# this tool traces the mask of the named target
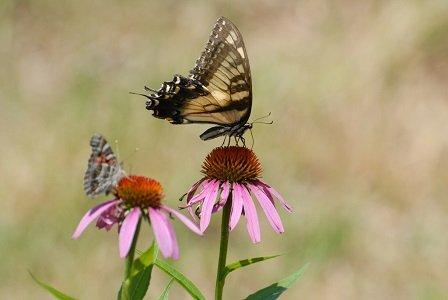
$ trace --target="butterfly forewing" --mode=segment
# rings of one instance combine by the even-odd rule
[[[225,18],[221,16],[216,23],[213,29],[205,49],[200,58],[198,59],[194,68],[190,73],[190,78],[201,83],[207,93],[197,98],[186,102],[181,113],[184,118],[190,122],[197,122],[212,123],[224,125],[231,125],[239,123],[243,124],[248,120],[251,108],[252,96],[251,77],[249,63],[242,36],[235,25]]]
[[[93,197],[103,193],[110,193],[124,174],[124,173],[118,161],[109,144],[103,136],[97,133],[93,135],[90,141],[90,144],[92,152],[88,162],[88,166],[84,178],[84,188],[85,192],[88,196]]]

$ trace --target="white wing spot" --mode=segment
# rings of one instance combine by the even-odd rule
[[[244,51],[242,47],[238,47],[240,48],[237,48],[237,50],[240,54],[243,59],[245,58],[245,56]]]
[[[237,40],[238,39],[236,33],[234,31],[230,31],[230,34],[234,40]]]
[[[233,45],[234,43],[234,42],[231,36],[229,35],[226,39],[226,40],[228,43]]]
[[[231,96],[232,99],[236,100],[240,100],[247,97],[248,95],[249,97],[249,91],[242,91],[234,93]]]

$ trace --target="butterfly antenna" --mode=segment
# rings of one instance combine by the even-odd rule
[[[254,137],[252,132],[252,128],[248,129],[250,130],[250,133],[252,141],[251,150],[253,149],[254,145]]]
[[[253,122],[250,124],[265,124],[270,125],[274,123],[273,121],[267,122],[257,121],[259,122]]]
[[[159,91],[149,88],[148,86],[144,86],[144,89],[149,92],[156,93]]]
[[[133,152],[130,154],[124,159],[123,158],[123,162],[130,160],[139,150],[139,148],[135,148]],[[133,165],[129,164],[130,173],[132,173],[132,166]]]
[[[267,115],[260,117],[254,120],[252,123],[254,123],[260,120],[267,118],[271,115],[271,113],[270,111]]]
[[[145,94],[132,92],[128,92],[131,94],[135,95],[139,95],[149,99],[152,100],[151,96]]]
[[[114,144],[115,142],[115,146],[116,152],[117,160],[120,161],[119,157],[120,158],[119,146],[119,142],[118,139],[115,139]]]

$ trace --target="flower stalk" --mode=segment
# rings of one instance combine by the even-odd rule
[[[219,256],[217,271],[216,281],[215,288],[215,300],[221,300],[222,298],[225,281],[225,276],[226,276],[225,272],[227,252],[228,247],[229,233],[229,224],[231,209],[231,194],[228,200],[224,206],[222,214],[221,231],[220,241]]]
[[[130,249],[126,258],[125,267],[125,271],[124,280],[125,280],[131,276],[132,272],[132,268],[134,260],[136,246],[140,230],[141,222],[141,217],[138,222]]]

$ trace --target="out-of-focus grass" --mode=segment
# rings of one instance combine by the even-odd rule
[[[69,239],[82,214],[96,202],[83,196],[82,178],[89,152],[88,139],[93,132],[102,132],[111,140],[117,139],[126,170],[158,178],[166,188],[166,203],[176,207],[178,197],[198,178],[201,159],[218,141],[203,143],[197,136],[205,128],[200,126],[174,126],[152,118],[144,108],[144,99],[129,95],[128,91],[139,91],[144,84],[156,87],[175,73],[187,73],[202,49],[214,21],[219,15],[226,15],[238,25],[244,36],[251,63],[254,88],[253,118],[272,111],[275,125],[255,127],[255,149],[263,163],[265,179],[279,189],[297,209],[293,215],[282,214],[287,232],[279,237],[262,220],[262,244],[252,246],[242,223],[231,237],[230,260],[287,251],[285,257],[233,273],[229,278],[226,294],[229,299],[240,298],[310,262],[310,266],[298,284],[285,294],[286,299],[441,299],[448,298],[448,238],[446,234],[448,223],[448,122],[448,5],[442,1],[284,1],[278,2],[230,1],[210,3],[205,1],[62,2],[48,1],[1,1],[0,6],[0,139],[2,143],[0,162],[0,195],[3,203],[0,212],[0,295],[4,298],[46,298],[45,294],[29,278],[27,269],[66,292],[83,299],[110,299],[114,296],[122,275],[122,263],[117,254],[116,235],[89,229],[79,241]],[[177,224],[182,259],[175,264],[211,297],[215,269],[219,219],[215,218],[205,238],[195,237]],[[169,280],[158,271],[154,276],[150,298],[155,298]],[[188,298],[180,288],[173,287],[172,299]],[[144,229],[143,249],[151,241],[150,229]]]

